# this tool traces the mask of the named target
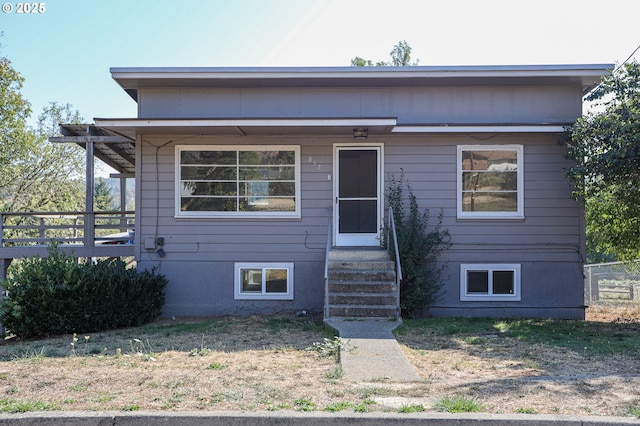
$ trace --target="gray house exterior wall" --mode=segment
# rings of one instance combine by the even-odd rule
[[[558,143],[559,132],[481,131],[406,133],[385,132],[370,134],[366,141],[354,141],[350,132],[328,131],[293,132],[284,128],[263,129],[246,135],[220,129],[203,133],[186,126],[167,130],[137,128],[136,134],[138,265],[143,268],[155,267],[169,278],[164,316],[204,316],[304,310],[320,312],[323,307],[324,282],[323,275],[328,223],[333,206],[334,145],[382,145],[385,189],[390,175],[406,174],[421,207],[430,209],[433,222],[442,208],[445,226],[451,234],[451,247],[440,256],[445,268],[442,300],[428,310],[429,315],[502,316],[584,318],[582,265],[585,249],[582,205],[571,199],[571,189],[564,177],[564,169],[571,165],[565,158],[565,148]],[[472,125],[571,124],[581,113],[582,83],[559,81],[478,84],[477,78],[472,84],[419,86],[377,83],[374,87],[345,87],[345,83],[320,87],[194,87],[153,86],[153,82],[136,88],[140,119],[155,120],[169,119],[328,118],[367,118],[394,117],[399,125]],[[176,218],[176,146],[292,145],[300,147],[300,218],[214,219]],[[461,219],[457,217],[457,147],[463,145],[523,145],[524,219]],[[238,262],[294,262],[294,300],[234,300],[234,264]],[[461,301],[460,264],[519,264],[521,268],[521,297],[519,301]],[[145,239],[164,237],[164,258],[145,244]]]

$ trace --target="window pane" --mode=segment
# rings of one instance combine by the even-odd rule
[[[256,195],[251,197],[241,197],[240,202],[239,211],[268,212],[276,212],[295,211],[295,197],[277,197],[279,198]]]
[[[270,269],[266,271],[266,293],[287,293],[287,269]]]
[[[462,152],[462,170],[470,170],[509,171],[513,171],[517,170],[517,151],[506,150],[486,151],[473,151],[467,150]]]
[[[237,172],[236,174],[237,169],[235,166],[231,167],[218,167],[220,166],[212,167],[186,166],[181,166],[181,180],[236,180]]]
[[[241,291],[245,292],[262,293],[262,269],[241,269]]]
[[[239,168],[239,180],[295,180],[295,168],[290,166],[276,167],[252,167],[244,166]]]
[[[514,294],[514,271],[493,271],[493,294]]]
[[[240,195],[257,196],[295,196],[295,182],[269,182],[259,181],[257,182],[241,182],[240,187]]]
[[[237,151],[181,151],[181,159],[180,157],[181,164],[205,164],[228,165],[237,164]]]
[[[210,211],[222,212],[237,211],[237,199],[234,197],[219,197],[215,198],[207,197],[183,197],[181,200],[181,211],[203,212]]]
[[[463,172],[462,176],[463,182],[463,190],[478,191],[517,191],[517,172]]]
[[[488,294],[489,290],[488,271],[467,271],[467,293],[481,293]]]
[[[295,165],[295,151],[239,151],[239,164],[244,165]]]
[[[462,198],[462,211],[469,212],[517,212],[517,192],[464,192]]]
[[[181,196],[206,195],[229,196],[235,196],[237,193],[237,184],[234,182],[183,182],[181,185]]]

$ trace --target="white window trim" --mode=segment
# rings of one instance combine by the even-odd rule
[[[457,148],[457,158],[456,162],[457,176],[457,219],[524,219],[524,150],[523,145],[518,145],[512,144],[510,145],[459,145]],[[462,166],[462,152],[467,150],[480,151],[495,151],[499,150],[506,151],[517,151],[517,183],[518,187],[517,198],[517,211],[513,212],[466,212],[462,210],[463,201]]]
[[[234,266],[234,299],[241,300],[294,300],[294,290],[293,286],[294,282],[294,263],[235,263]],[[270,269],[287,269],[287,293],[268,293],[264,292],[260,293],[244,293],[241,291],[242,287],[242,277],[241,270],[244,269],[263,269],[263,285],[266,275],[264,271]]]
[[[460,264],[460,301],[521,301],[521,264]],[[491,272],[496,271],[514,271],[514,293],[506,295],[502,294],[480,294],[467,292],[467,271],[487,271],[489,274],[489,292],[492,288],[492,276]]]
[[[294,219],[299,219],[301,216],[301,180],[300,145],[177,145],[175,148],[175,192],[174,196],[175,200],[175,219],[221,219],[225,218],[232,219],[269,219],[273,218]],[[180,155],[181,151],[244,151],[259,150],[282,151],[286,150],[295,152],[295,210],[291,212],[211,212],[206,211],[202,212],[193,212],[181,211],[181,170]]]

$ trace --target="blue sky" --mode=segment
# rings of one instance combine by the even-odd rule
[[[626,59],[640,43],[637,20],[640,15],[640,0],[397,0],[391,1],[357,0],[47,0],[43,14],[16,14],[17,1],[8,1],[14,7],[12,13],[0,13],[1,46],[0,55],[8,58],[25,79],[23,94],[32,104],[33,121],[48,102],[72,103],[89,122],[94,118],[135,117],[136,105],[111,78],[109,67],[208,66],[348,66],[352,57],[359,56],[374,60],[388,60],[390,50],[399,40],[406,40],[413,48],[413,59],[420,59],[420,65],[541,64],[576,63],[619,63]]]

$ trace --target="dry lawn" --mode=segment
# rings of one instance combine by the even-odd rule
[[[640,348],[612,349],[610,353],[518,338],[516,334],[502,332],[499,327],[491,331],[473,329],[473,321],[459,319],[462,329],[436,330],[429,323],[409,322],[398,332],[398,341],[423,380],[407,384],[376,383],[349,383],[342,379],[339,365],[330,357],[320,357],[317,351],[308,349],[315,343],[331,342],[334,336],[314,318],[252,317],[236,318],[164,320],[144,327],[88,335],[71,336],[25,341],[10,339],[0,343],[0,412],[43,410],[314,410],[340,411],[437,410],[438,404],[445,396],[475,402],[482,412],[585,415],[640,415]],[[591,311],[588,319],[601,331],[603,327],[617,343],[640,330],[640,308],[627,308],[626,312],[610,307]]]

